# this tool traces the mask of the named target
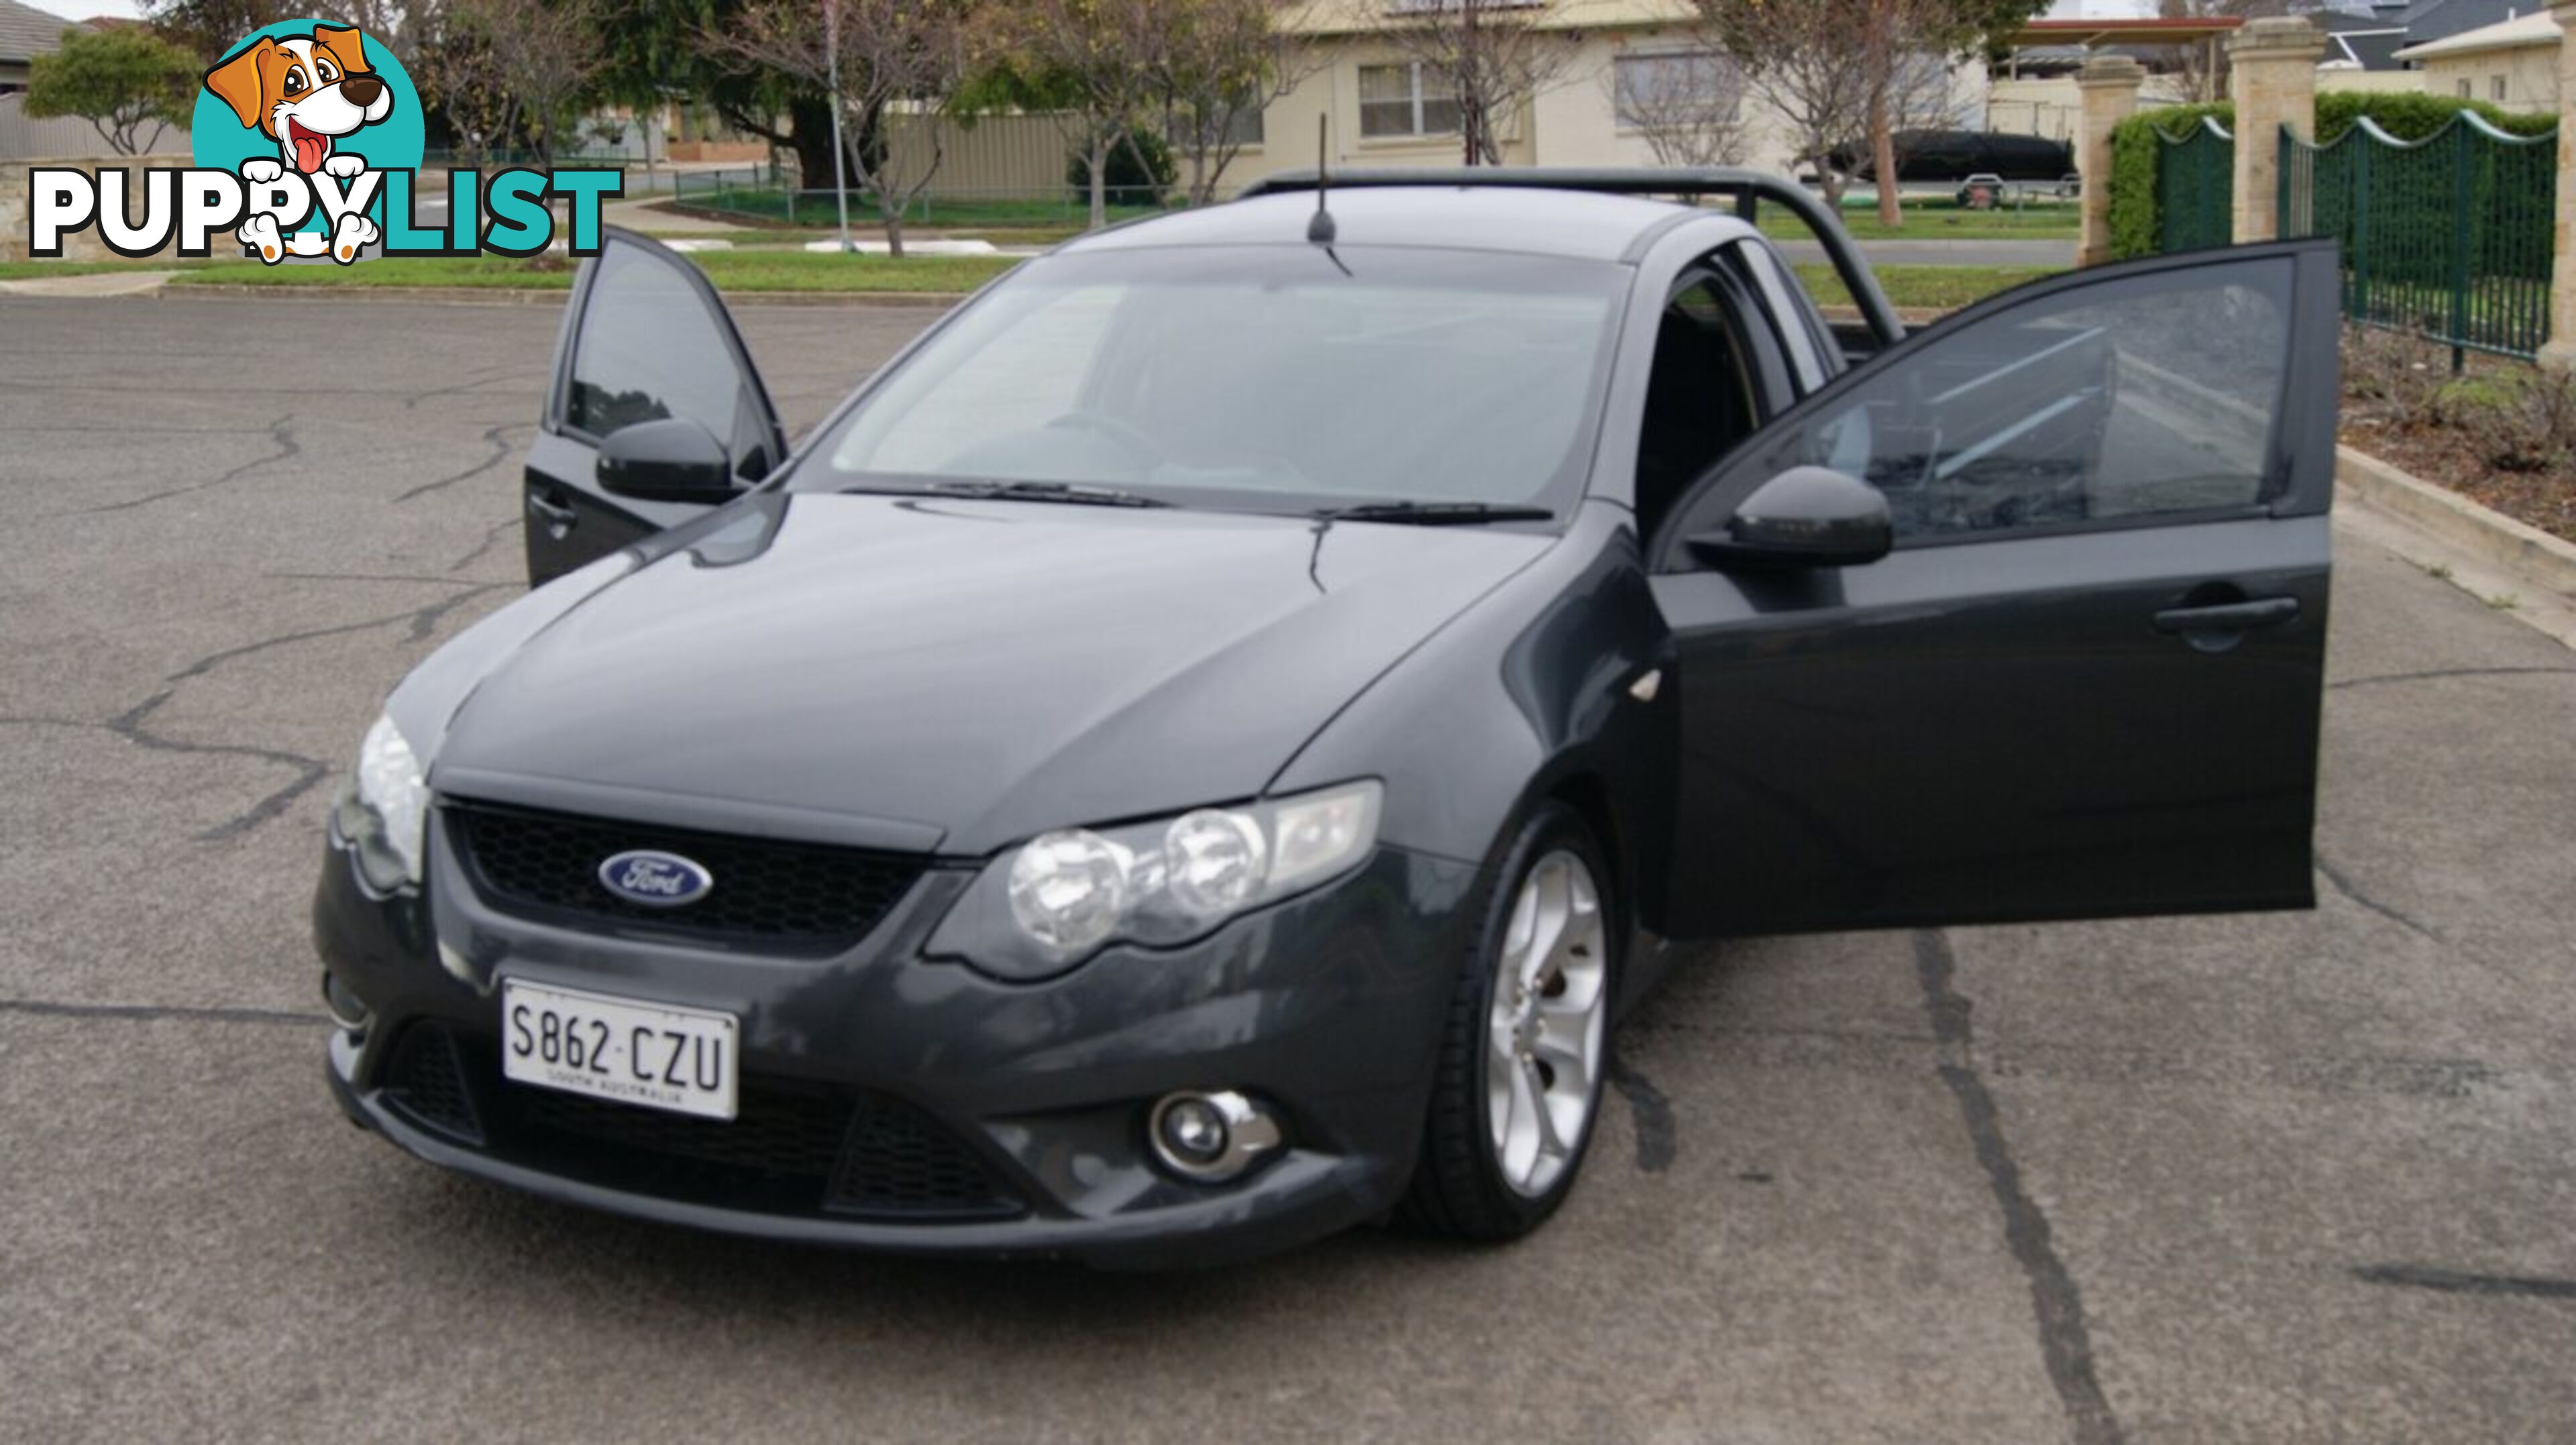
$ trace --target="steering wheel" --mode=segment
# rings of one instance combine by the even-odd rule
[[[1121,445],[1147,470],[1163,463],[1168,459],[1163,448],[1139,428],[1124,420],[1086,409],[1078,409],[1063,414],[1044,424],[1049,429],[1086,430],[1099,434]]]

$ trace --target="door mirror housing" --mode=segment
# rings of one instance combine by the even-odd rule
[[[609,434],[599,445],[596,475],[600,487],[610,493],[634,499],[714,505],[729,501],[737,494],[730,459],[723,444],[703,425],[688,418],[670,417],[627,425]]]
[[[1894,527],[1886,499],[1878,490],[1842,472],[1819,466],[1800,466],[1781,473],[1751,492],[1722,530],[1700,533],[1686,539],[1692,551],[1722,569],[1817,568],[1869,564],[1887,555],[1894,543]]]

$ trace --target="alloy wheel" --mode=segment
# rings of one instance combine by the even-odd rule
[[[1544,1195],[1555,1185],[1581,1146],[1597,1100],[1606,1024],[1608,954],[1599,891],[1590,870],[1575,853],[1561,849],[1542,856],[1526,874],[1512,908],[1492,990],[1485,1072],[1490,1135],[1501,1176],[1514,1192],[1529,1199]]]

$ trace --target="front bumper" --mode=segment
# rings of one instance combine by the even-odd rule
[[[1057,980],[1016,985],[920,956],[921,945],[970,875],[934,868],[854,948],[834,957],[769,957],[629,931],[533,922],[489,907],[462,875],[443,827],[435,828],[426,895],[371,896],[336,843],[325,858],[314,922],[337,1013],[363,1023],[335,1030],[327,1058],[332,1089],[350,1117],[427,1161],[567,1202],[738,1234],[912,1253],[1069,1256],[1112,1267],[1208,1264],[1260,1255],[1331,1233],[1391,1208],[1410,1177],[1475,869],[1387,847],[1338,882],[1240,919],[1199,943],[1174,950],[1113,949]],[[503,976],[733,1013],[739,1021],[746,1124],[784,1140],[782,1116],[754,1114],[754,1097],[776,1097],[844,1143],[839,1164],[744,1168],[744,1135],[628,1128],[638,1109],[588,1105],[605,1135],[543,1107],[559,1097],[502,1080],[494,1052]],[[1173,1178],[1149,1162],[1142,1121],[1155,1098],[1179,1088],[1230,1088],[1264,1099],[1285,1121],[1289,1146],[1238,1180],[1207,1186]],[[857,1150],[885,1132],[876,1121],[901,1121],[906,1179],[979,1177],[993,1188],[939,1196],[843,1188]],[[434,1033],[449,1045],[464,1103],[424,1110],[397,1071],[417,1068],[416,1042]]]

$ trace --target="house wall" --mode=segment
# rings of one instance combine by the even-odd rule
[[[1317,117],[1329,117],[1326,152],[1333,166],[1457,166],[1464,158],[1458,138],[1363,138],[1359,122],[1359,72],[1362,67],[1406,59],[1399,47],[1368,35],[1317,37],[1314,70],[1264,112],[1264,142],[1244,149],[1224,173],[1222,189],[1231,192],[1269,173],[1314,168]],[[1568,31],[1575,49],[1572,59],[1505,127],[1505,164],[1608,167],[1653,165],[1654,152],[1644,135],[1620,125],[1612,89],[1619,56],[1694,49],[1688,30],[1666,24]],[[1748,93],[1742,165],[1784,172],[1793,167],[1794,141],[1785,120]],[[1978,125],[1988,89],[1984,67],[1969,64],[1953,71],[1950,107],[1958,123]]]
[[[2471,98],[2493,100],[2507,110],[2522,112],[2555,112],[2559,106],[2558,47],[2544,45],[2432,58],[2423,62],[2420,72],[2426,93],[2439,96],[2458,96],[2462,82],[2468,83]],[[2506,95],[2499,101],[2493,93],[2493,83],[2499,76],[2505,81]]]

